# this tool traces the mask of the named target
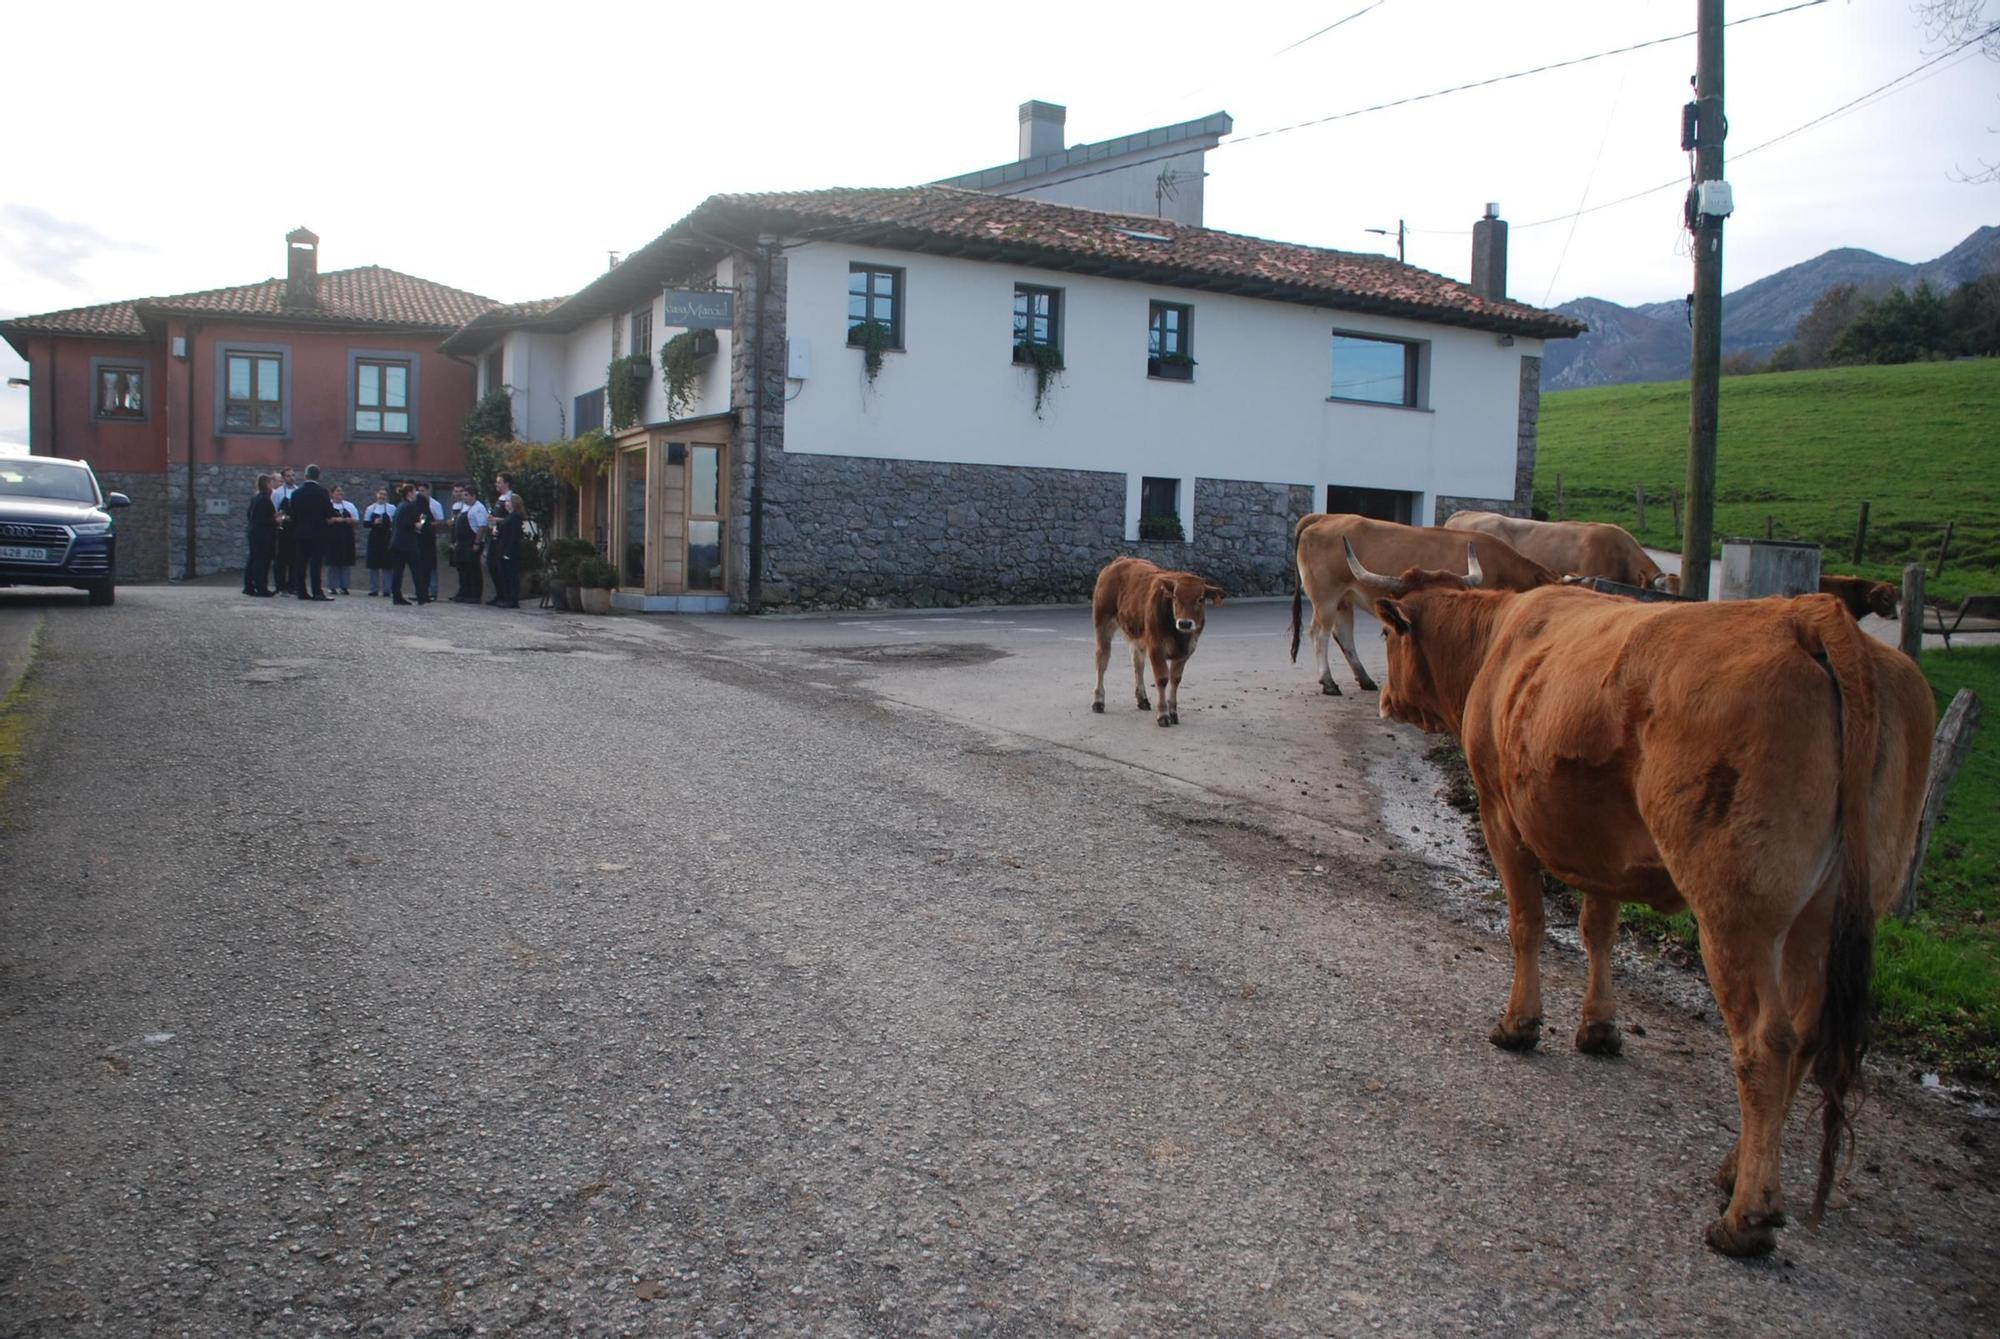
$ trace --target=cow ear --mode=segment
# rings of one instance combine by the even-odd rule
[[[1407,634],[1410,630],[1410,624],[1400,605],[1393,600],[1379,599],[1374,604],[1374,611],[1382,623],[1400,633]]]
[[[1204,593],[1209,602],[1219,605],[1225,601],[1225,591],[1221,587],[1213,583],[1204,583]]]

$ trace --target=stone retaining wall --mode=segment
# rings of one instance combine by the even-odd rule
[[[122,492],[131,499],[133,506],[113,512],[116,540],[116,578],[121,583],[163,582],[168,576],[167,544],[169,492],[165,473],[153,472],[99,471],[98,480],[104,492]]]

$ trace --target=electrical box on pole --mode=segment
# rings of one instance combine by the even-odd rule
[[[1723,104],[1724,0],[1698,0],[1696,100],[1682,113],[1683,147],[1692,138],[1695,155],[1694,181],[1686,202],[1686,222],[1693,239],[1695,281],[1691,304],[1690,425],[1682,570],[1682,595],[1698,599],[1709,598],[1710,554],[1714,539],[1714,502],[1719,401],[1723,224],[1733,210],[1732,193],[1723,178],[1723,143],[1726,132]]]

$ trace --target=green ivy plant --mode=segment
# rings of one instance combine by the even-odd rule
[[[667,414],[670,419],[680,417],[696,403],[696,386],[701,361],[715,352],[718,343],[712,331],[688,330],[665,341],[661,346],[659,359],[664,379]]]
[[[1037,418],[1042,417],[1042,409],[1050,388],[1054,383],[1057,374],[1063,370],[1063,362],[1059,348],[1051,344],[1033,341],[1020,341],[1015,346],[1015,362],[1032,367],[1035,378],[1034,412]]]
[[[891,333],[887,324],[870,318],[849,327],[847,345],[861,349],[864,357],[864,371],[868,382],[872,384],[878,376],[884,361],[884,352],[889,346]]]
[[[606,396],[611,430],[621,431],[636,422],[642,409],[646,381],[650,374],[650,360],[643,355],[635,354],[612,360],[607,369]]]

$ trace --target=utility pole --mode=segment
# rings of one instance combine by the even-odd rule
[[[1710,594],[1710,552],[1713,540],[1720,359],[1723,224],[1732,207],[1723,181],[1724,101],[1724,0],[1699,0],[1696,98],[1683,125],[1684,149],[1690,127],[1696,156],[1695,179],[1685,208],[1694,246],[1694,290],[1692,296],[1691,413],[1681,580],[1683,596],[1705,600]]]
[[[1397,240],[1399,263],[1406,263],[1406,222],[1399,218],[1398,227],[1394,232]],[[1390,230],[1379,228],[1369,228],[1364,230],[1372,234],[1390,236]]]

